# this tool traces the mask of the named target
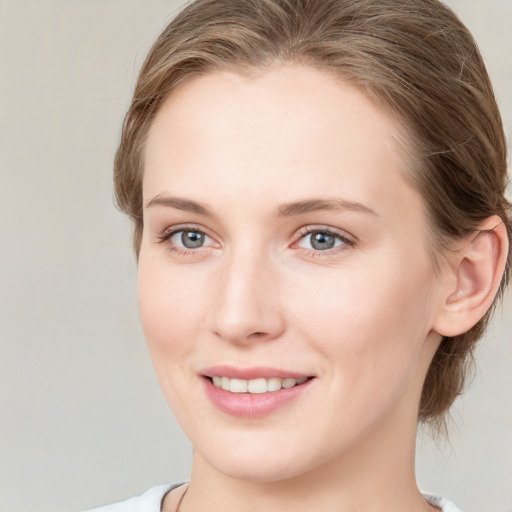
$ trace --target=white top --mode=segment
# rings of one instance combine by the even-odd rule
[[[161,505],[165,494],[173,488],[183,484],[180,483],[178,484],[170,485],[166,484],[153,487],[141,495],[124,501],[104,506],[86,511],[84,512],[161,512]]]
[[[168,491],[183,484],[183,483],[170,485],[166,484],[153,487],[141,495],[124,501],[109,505],[89,510],[84,512],[161,512],[161,506],[163,498]],[[462,512],[454,504],[445,498],[424,494],[425,499],[432,505],[440,508],[441,512]]]

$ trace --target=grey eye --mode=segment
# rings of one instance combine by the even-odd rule
[[[344,239],[338,234],[325,231],[312,231],[303,236],[299,243],[299,246],[306,249],[312,249],[318,251],[325,251],[342,245],[346,243]]]
[[[336,240],[335,236],[325,233],[318,232],[310,234],[311,239],[311,245],[314,249],[319,250],[327,250],[333,248],[335,245]]]
[[[171,238],[171,242],[178,247],[193,249],[198,248],[203,246],[205,242],[205,234],[199,231],[187,230],[182,230],[175,233]]]

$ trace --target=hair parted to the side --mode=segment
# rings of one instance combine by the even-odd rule
[[[453,242],[471,233],[489,216],[498,215],[506,225],[510,241],[512,237],[511,207],[505,196],[507,183],[506,144],[501,118],[484,64],[472,36],[454,13],[438,0],[196,0],[188,5],[167,27],[155,42],[140,72],[131,105],[125,118],[120,144],[115,160],[114,179],[118,206],[134,220],[134,252],[139,253],[143,226],[142,179],[145,140],[155,115],[166,98],[177,86],[193,76],[217,69],[231,70],[240,73],[254,71],[280,62],[305,64],[336,73],[343,79],[360,87],[396,116],[403,126],[411,159],[411,168],[407,177],[424,198],[430,219],[433,245],[439,253]],[[425,381],[419,409],[419,420],[442,427],[444,414],[462,390],[475,344],[482,334],[490,317],[489,313],[466,334],[444,339],[435,355]],[[510,250],[500,290],[501,295],[510,277],[512,254]]]

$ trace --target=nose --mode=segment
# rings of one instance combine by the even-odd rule
[[[284,332],[285,326],[283,311],[280,305],[279,280],[275,270],[267,259],[263,257],[246,256],[233,254],[229,261],[225,261],[218,280],[219,285],[215,296],[210,321],[211,329],[215,335],[229,342],[239,344],[248,344],[258,341],[269,341],[278,337]]]

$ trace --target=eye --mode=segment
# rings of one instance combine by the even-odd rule
[[[333,230],[322,228],[314,228],[306,231],[307,232],[302,233],[295,245],[301,248],[311,250],[317,252],[325,252],[345,246],[350,246],[355,245],[353,241],[347,237]]]
[[[174,246],[190,249],[195,249],[203,246],[207,237],[203,232],[190,230],[182,230],[174,233],[169,239]]]
[[[175,227],[167,229],[162,235],[158,237],[160,242],[168,244],[170,251],[186,253],[200,248],[216,246],[216,242],[201,229],[194,227],[175,226]]]

